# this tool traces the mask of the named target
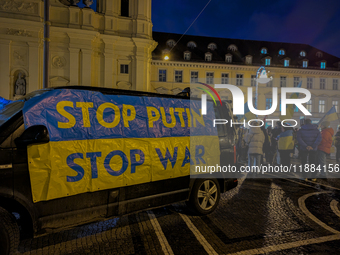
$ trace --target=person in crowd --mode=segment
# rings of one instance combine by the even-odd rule
[[[253,121],[251,125],[254,127],[250,127],[250,132],[246,135],[245,140],[249,147],[248,152],[248,165],[251,166],[260,166],[261,158],[263,154],[263,146],[265,139],[264,135],[259,125],[260,124],[255,121]]]
[[[334,141],[334,145],[336,148],[336,162],[339,163],[340,163],[340,124],[338,127],[337,133],[335,135]]]
[[[294,148],[294,144],[293,129],[290,127],[282,127],[282,132],[278,137],[278,149],[280,154],[281,164],[284,166],[290,166],[291,162],[290,161],[290,152],[291,154]]]
[[[316,167],[317,163],[317,148],[320,143],[322,139],[321,133],[320,132],[317,127],[317,126],[312,124],[310,119],[305,119],[305,123],[297,133],[297,138],[299,145],[299,151],[301,158],[301,162],[303,166],[308,163],[307,162],[307,158],[309,158],[309,164],[314,164]]]
[[[260,127],[262,128],[261,129],[264,135],[265,139],[263,145],[263,154],[261,162],[264,163],[264,159],[265,159],[267,163],[268,162],[268,158],[270,153],[271,148],[270,147],[270,138],[264,125]]]
[[[277,164],[280,164],[280,155],[277,148],[277,138],[280,134],[282,131],[281,126],[281,122],[277,121],[279,122],[276,122],[276,126],[275,127],[272,131],[272,143],[274,152],[275,154],[275,150],[277,152],[276,161]]]
[[[318,163],[322,168],[325,164],[326,166],[326,156],[330,154],[330,152],[332,145],[332,141],[334,133],[334,131],[330,126],[329,128],[330,123],[329,121],[325,121],[321,123],[321,133],[322,139],[319,145],[318,146],[317,155]]]

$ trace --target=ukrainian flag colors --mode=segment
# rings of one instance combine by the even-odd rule
[[[292,150],[294,147],[293,132],[292,130],[288,130],[280,134],[278,144],[278,149],[281,150]]]
[[[333,106],[320,120],[318,123],[318,126],[320,126],[322,122],[327,121],[331,122],[332,121],[338,120],[339,119],[336,111],[335,106]]]

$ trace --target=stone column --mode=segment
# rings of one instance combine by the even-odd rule
[[[78,48],[69,48],[70,56],[69,62],[70,74],[70,85],[80,85],[79,76],[80,78],[79,61],[79,55],[80,49]]]
[[[92,50],[88,49],[81,49],[82,54],[81,61],[81,84],[79,85],[90,86],[91,86],[91,66],[92,54]]]
[[[11,42],[10,40],[0,39],[0,78],[1,82],[0,91],[0,96],[9,99],[13,96],[11,94],[10,73],[10,46]]]

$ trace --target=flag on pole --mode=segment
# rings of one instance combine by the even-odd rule
[[[327,121],[331,122],[332,121],[338,120],[338,116],[336,111],[335,106],[331,106],[333,107],[322,117],[318,123],[318,126],[320,126],[322,122]]]
[[[282,120],[287,119],[291,119],[293,117],[294,113],[294,109],[295,105],[291,104],[287,104],[289,105],[286,105],[286,115],[280,115],[280,119]],[[290,99],[297,99],[299,97],[299,93],[293,93],[290,97]],[[303,81],[300,81],[297,87],[297,88],[301,88],[302,82]]]

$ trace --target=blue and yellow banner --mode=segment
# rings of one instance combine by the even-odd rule
[[[200,101],[190,103],[190,100],[170,98],[132,96],[118,95],[105,95],[99,92],[63,89],[50,91],[26,102],[23,110],[25,126],[45,125],[49,131],[50,143],[28,146],[28,158],[33,200],[35,202],[53,199],[83,193],[179,177],[190,174],[190,165],[208,164],[220,158],[217,131],[213,126],[214,112],[212,103],[208,103],[209,115],[200,115]],[[190,143],[190,136],[195,138]]]

